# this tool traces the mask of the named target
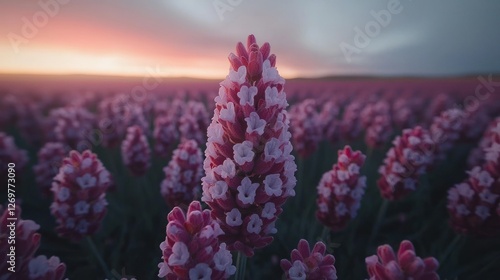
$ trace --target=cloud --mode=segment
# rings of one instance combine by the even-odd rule
[[[402,12],[392,17],[390,24],[381,30],[351,63],[347,63],[338,45],[342,42],[353,43],[355,26],[362,29],[373,17],[370,12],[386,9],[388,1],[379,0],[366,3],[319,0],[306,2],[297,0],[284,1],[219,0],[232,8],[223,13],[222,19],[215,8],[213,0],[196,2],[178,0],[144,1],[125,0],[119,1],[100,1],[96,0],[78,1],[70,0],[46,25],[39,29],[35,36],[19,46],[19,52],[15,54],[8,40],[0,41],[0,60],[9,62],[0,65],[0,71],[5,72],[16,70],[44,71],[48,59],[33,59],[36,54],[56,55],[59,51],[66,55],[73,54],[73,58],[66,56],[67,61],[78,61],[84,58],[93,63],[85,63],[79,71],[78,64],[68,68],[68,63],[50,64],[50,69],[60,68],[57,72],[86,72],[96,63],[96,68],[112,72],[122,70],[129,73],[156,63],[179,75],[195,74],[199,75],[224,76],[228,68],[227,56],[234,48],[236,42],[244,40],[248,34],[255,34],[259,42],[269,41],[278,58],[278,67],[285,76],[309,76],[335,74],[399,75],[406,72],[415,75],[446,75],[473,72],[500,72],[500,54],[497,50],[500,42],[500,34],[496,30],[500,23],[500,19],[496,13],[500,8],[500,2],[488,1],[460,2],[451,1],[427,2],[401,0]],[[33,15],[42,10],[37,1],[12,1],[0,0],[4,14],[0,19],[0,35],[5,39],[9,33],[22,34],[23,18],[32,20]],[[45,3],[52,0],[39,0]]]

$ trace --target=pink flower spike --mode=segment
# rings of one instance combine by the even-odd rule
[[[360,172],[365,160],[365,156],[359,151],[353,151],[350,146],[345,146],[344,149],[338,151],[338,162],[334,164],[332,169],[324,174],[317,188],[318,197],[317,202],[318,209],[316,212],[316,216],[319,221],[334,231],[339,231],[345,228],[350,220],[356,217],[363,196],[366,188],[366,176],[361,176]]]
[[[161,193],[167,204],[171,207],[183,205],[187,206],[190,202],[199,197],[201,190],[200,186],[203,169],[202,168],[202,155],[200,150],[196,141],[192,140],[185,140],[174,150],[172,159],[164,169],[165,177],[161,184]]]
[[[54,178],[51,190],[53,193],[53,202],[50,207],[52,215],[54,215],[58,224],[56,230],[60,237],[64,237],[76,242],[87,236],[91,235],[97,231],[106,213],[107,202],[105,197],[107,189],[112,185],[112,180],[110,174],[105,168],[95,154],[87,150],[82,153],[72,150],[68,157],[64,158],[58,174]]]
[[[143,131],[141,127],[136,125],[128,128],[126,137],[121,146],[121,152],[124,163],[133,175],[137,176],[141,176],[145,174],[149,168],[151,164],[150,159],[151,159],[150,148],[146,136]]]
[[[294,195],[296,164],[295,166],[290,139],[288,116],[285,109],[288,104],[283,90],[284,80],[274,66],[275,61],[274,56],[270,54],[270,45],[265,43],[260,49],[253,35],[248,38],[246,49],[243,43],[238,43],[236,47],[236,55],[230,55],[231,68],[227,77],[220,85],[219,94],[215,99],[214,115],[207,131],[208,138],[205,153],[204,168],[206,176],[202,178],[202,199],[212,210],[212,214],[226,234],[219,239],[227,244],[227,249],[240,251],[251,257],[255,249],[265,247],[273,241],[271,235],[276,232],[275,222],[287,198]]]

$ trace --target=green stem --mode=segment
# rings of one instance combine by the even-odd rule
[[[100,254],[97,248],[89,235],[85,239],[87,244],[95,258],[96,258],[98,262],[105,274],[108,279],[114,279],[104,260]]]
[[[371,245],[375,239],[381,226],[386,212],[389,204],[389,201],[385,199],[384,200],[382,204],[379,209],[377,216],[376,221],[372,230],[368,245]]]
[[[321,239],[327,246],[329,244],[326,244],[328,242],[327,238],[330,232],[330,229],[328,227],[324,226],[321,234]]]
[[[245,274],[247,258],[246,255],[241,252],[238,252],[237,259],[237,268],[235,278],[237,280],[244,280],[245,278]]]
[[[456,249],[457,245],[461,240],[462,236],[460,235],[456,235],[452,242],[450,243],[444,252],[441,256],[439,262],[440,266],[444,266],[443,265],[447,260],[450,254]]]

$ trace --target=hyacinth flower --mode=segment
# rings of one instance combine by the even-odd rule
[[[467,172],[469,176],[465,181],[452,187],[448,193],[448,209],[450,216],[450,221],[453,228],[459,233],[480,236],[494,236],[500,234],[500,133],[500,129],[494,129],[491,133],[487,135],[490,139],[490,146],[484,149],[484,165],[478,166]]]
[[[361,199],[364,194],[366,186],[366,177],[360,175],[360,170],[364,163],[366,157],[359,151],[353,151],[349,145],[343,149],[338,151],[338,162],[334,164],[332,169],[324,174],[317,188],[318,192],[317,204],[318,208],[316,216],[319,221],[327,227],[334,231],[338,231],[344,229],[347,225],[349,221],[356,217],[360,204]]]
[[[437,96],[433,97],[430,103],[425,106],[427,108],[424,113],[425,123],[430,124],[435,116],[437,116],[442,112],[453,107],[453,101],[451,97],[447,94],[443,93],[439,93]]]
[[[378,247],[377,254],[366,258],[365,260],[370,280],[438,280],[439,276],[436,272],[439,266],[439,262],[433,257],[428,257],[423,259],[417,256],[413,244],[409,241],[405,240],[401,242],[397,255],[396,254],[390,245],[383,245]]]
[[[2,206],[0,206],[0,211],[2,214],[0,218],[0,279],[27,279],[27,275],[28,263],[29,263],[40,244],[40,234],[36,232],[41,226],[30,220],[25,220],[21,219],[21,209],[18,205],[13,209],[6,208],[2,213]],[[14,254],[15,262],[15,274],[7,269],[12,266],[7,262],[12,260],[8,254],[11,254],[9,247],[13,245],[11,241],[8,241],[11,229],[12,228],[7,226],[12,222],[14,222],[8,218],[15,218],[15,244],[15,250]]]
[[[4,183],[1,188],[6,190],[7,188],[8,173],[9,163],[14,163],[16,173],[21,172],[27,165],[29,160],[28,156],[27,151],[18,148],[15,143],[13,137],[10,136],[0,131],[0,158],[1,172],[0,177]],[[9,182],[12,183],[12,180]]]
[[[127,108],[125,118],[126,125],[127,127],[131,127],[136,126],[141,128],[143,134],[147,136],[151,135],[150,134],[149,124],[145,116],[145,113],[143,108],[138,104],[134,103],[126,107]],[[127,132],[128,134],[128,130],[127,128]]]
[[[66,269],[66,265],[63,263],[61,263],[59,258],[54,256],[48,258],[44,255],[40,255],[31,259],[28,265],[28,276],[30,280],[62,280],[64,276]]]
[[[59,236],[66,238],[76,242],[87,236],[91,235],[97,231],[106,213],[106,208],[107,202],[105,197],[106,193],[112,182],[109,173],[102,164],[96,155],[87,150],[82,153],[72,150],[68,157],[64,158],[58,174],[54,178],[52,186],[53,198],[54,200],[50,207],[52,215],[54,215],[58,224],[56,230]]]
[[[177,129],[176,122],[170,115],[160,115],[155,118],[154,127],[153,137],[155,141],[154,148],[155,153],[162,157],[167,157],[173,144],[179,139],[179,133]]]
[[[99,104],[99,113],[98,126],[102,133],[102,143],[104,147],[112,148],[118,146],[125,135],[126,127],[125,117],[126,113],[126,106],[121,105],[119,97],[109,97],[102,100]]]
[[[432,140],[428,131],[419,126],[409,129],[403,130],[402,135],[397,137],[393,142],[394,146],[389,149],[384,160],[384,164],[378,169],[381,176],[377,183],[382,197],[388,200],[397,200],[401,199],[413,191],[416,190],[419,176],[425,173],[434,160],[434,153],[436,149],[435,144]]]
[[[282,211],[282,206],[288,197],[296,195],[294,189],[296,182],[294,174],[297,168],[292,155],[291,135],[288,131],[289,123],[285,109],[287,105],[286,96],[283,90],[284,81],[275,67],[276,57],[270,54],[270,46],[267,42],[259,48],[253,35],[249,35],[246,49],[241,42],[237,44],[236,53],[229,56],[231,66],[229,75],[221,84],[212,121],[207,131],[208,138],[204,168],[206,175],[202,180],[203,192],[202,200],[208,204],[215,218],[226,234],[220,238],[228,245],[229,250],[236,250],[252,257],[255,248],[261,248],[271,243],[273,239],[270,235],[277,231],[274,225],[278,216]]]
[[[183,205],[186,206],[192,201],[198,197],[201,191],[201,178],[203,174],[202,162],[203,160],[201,151],[196,141],[194,140],[185,140],[179,144],[176,150],[174,150],[172,158],[168,165],[164,168],[165,178],[161,184],[161,193],[167,204],[171,207]]]
[[[429,131],[431,135],[432,140],[436,143],[436,158],[440,160],[444,159],[446,153],[450,151],[455,143],[459,140],[461,133],[464,128],[464,120],[466,116],[464,111],[457,109],[450,109],[442,112],[439,116],[435,117]]]
[[[290,112],[290,120],[293,146],[300,158],[307,158],[317,150],[318,145],[322,138],[322,128],[320,124],[318,113],[316,110],[316,102],[312,99],[307,99],[291,107]]]
[[[340,122],[338,118],[340,112],[339,105],[334,101],[331,100],[324,103],[318,117],[321,124],[322,132],[322,138],[328,141],[334,145],[339,139],[340,134],[339,130]]]
[[[462,133],[460,138],[461,142],[470,143],[474,143],[478,141],[488,127],[489,122],[490,123],[491,119],[487,112],[487,108],[479,108],[474,111],[467,113],[463,121],[463,126]]]
[[[192,139],[196,141],[200,145],[206,143],[206,133],[209,123],[209,118],[208,113],[202,103],[193,101],[191,101],[185,104],[185,112],[179,119],[179,128],[181,139]]]
[[[149,145],[145,134],[140,126],[132,126],[127,129],[126,137],[122,143],[121,148],[121,152],[124,164],[130,171],[134,176],[141,176],[145,174],[149,168],[151,164],[150,159],[151,157]]]
[[[49,117],[53,120],[55,127],[53,127],[54,132],[57,142],[65,143],[74,149],[79,148],[80,145],[85,142],[90,135],[94,126],[94,115],[84,108],[78,107],[65,107],[52,110]]]
[[[166,239],[160,246],[163,261],[158,265],[159,269],[158,277],[169,280],[182,279],[227,279],[236,272],[236,267],[232,265],[232,255],[227,249],[225,243],[219,243],[219,237],[224,234],[219,225],[211,216],[211,210],[203,210],[199,201],[192,201],[189,206],[186,214],[180,207],[174,207],[172,211],[167,215],[168,223],[166,229]]]
[[[402,129],[412,127],[416,124],[416,119],[414,110],[412,104],[413,100],[409,100],[408,96],[404,97],[400,97],[395,100],[392,107],[392,116],[394,124],[397,128]]]
[[[311,251],[309,244],[305,239],[300,239],[297,249],[292,250],[291,255],[291,260],[282,259],[280,265],[283,270],[284,270],[286,279],[313,279],[336,280],[337,278],[336,269],[334,265],[335,261],[334,255],[326,254],[326,245],[322,242],[317,242]]]
[[[365,132],[365,141],[368,147],[373,148],[371,149],[378,148],[382,148],[385,144],[389,142],[392,131],[392,124],[391,119],[389,114],[386,115],[379,115],[375,116],[369,127],[368,126]]]
[[[475,148],[470,152],[468,160],[468,166],[473,167],[478,165],[482,165],[484,162],[484,152],[486,148],[489,148],[495,138],[495,135],[500,135],[500,116],[491,121],[487,128],[484,132],[482,137],[479,142],[479,146]],[[500,142],[498,139],[496,142]]]
[[[362,127],[360,119],[360,113],[362,109],[362,103],[356,100],[353,100],[345,107],[342,119],[340,125],[340,134],[342,139],[349,140],[356,140],[360,136],[362,131]]]
[[[67,147],[63,144],[58,142],[49,142],[44,145],[38,152],[38,162],[33,168],[35,174],[35,178],[37,185],[41,192],[45,197],[50,197],[52,193],[50,189],[52,185],[52,181],[59,171],[59,169],[62,164],[64,158],[67,155],[68,151]]]

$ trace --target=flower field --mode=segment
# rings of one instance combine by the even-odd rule
[[[349,78],[285,80],[279,73],[279,53],[273,54],[270,43],[258,42],[251,34],[245,42],[236,44],[235,50],[228,49],[229,73],[223,81],[158,80],[151,76],[142,80],[117,80],[110,85],[103,81],[62,83],[55,81],[38,81],[32,90],[20,90],[21,81],[9,78],[0,82],[0,217],[0,280],[15,279],[312,279],[430,280],[435,279],[498,279],[500,258],[500,95],[492,76],[432,79]]]

